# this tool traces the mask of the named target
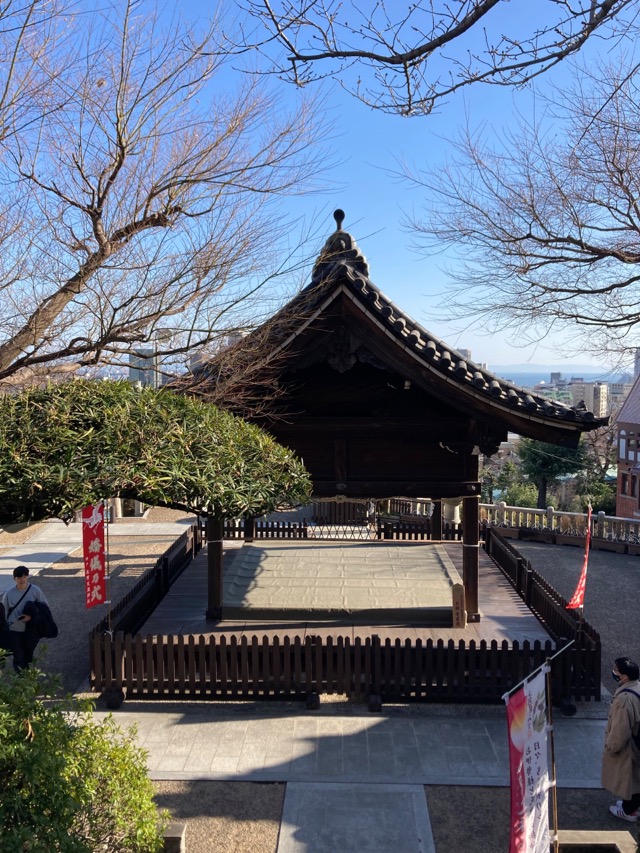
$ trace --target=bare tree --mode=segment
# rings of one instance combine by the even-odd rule
[[[2,125],[9,128],[0,146],[0,380],[51,366],[123,364],[134,349],[151,345],[165,361],[190,356],[229,330],[261,319],[260,310],[248,300],[263,288],[269,312],[287,251],[295,255],[296,237],[273,203],[279,196],[312,189],[322,168],[323,151],[318,142],[328,131],[312,102],[301,100],[288,115],[258,77],[234,76],[223,55],[210,49],[220,40],[216,21],[201,32],[199,26],[143,13],[148,3],[131,0],[65,20],[67,34],[52,52],[33,50],[22,72],[17,66],[12,92],[0,106]],[[17,43],[15,33],[0,30],[0,52]],[[51,18],[40,23],[46,29],[60,23],[59,12],[50,5]],[[28,121],[20,111],[30,94]]]
[[[448,317],[478,317],[489,331],[511,329],[520,341],[540,340],[554,330],[571,331],[582,349],[623,353],[638,346],[640,311],[640,100],[636,72],[624,65],[600,68],[582,76],[554,109],[553,123],[542,119],[533,126],[522,119],[515,130],[491,142],[466,132],[447,168],[425,172],[405,171],[413,182],[428,191],[424,214],[410,221],[420,248],[430,252],[450,245],[460,260],[454,270],[456,287],[445,308]]]
[[[576,53],[595,32],[603,33],[626,8],[633,12],[637,0],[538,0],[534,3],[509,3],[505,0],[419,0],[403,3],[380,0],[370,3],[344,2],[340,0],[246,0],[240,4],[258,26],[257,32],[244,32],[238,42],[240,48],[257,47],[269,57],[274,72],[300,86],[325,77],[336,77],[345,89],[373,108],[404,115],[429,114],[440,100],[469,84],[481,82],[517,86],[543,73],[567,57]],[[261,30],[268,34],[260,39]]]

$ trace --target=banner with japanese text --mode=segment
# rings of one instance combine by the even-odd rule
[[[592,508],[589,502],[587,516],[587,523],[585,541],[585,549],[581,574],[573,596],[570,601],[566,606],[566,609],[576,609],[583,608],[584,604],[589,553],[591,534],[591,524]]]
[[[509,737],[511,812],[511,832],[509,853],[549,853],[549,810],[548,806],[549,770],[547,732],[547,708],[545,676],[548,669],[545,665],[538,674],[507,698],[507,714]]]
[[[84,557],[86,605],[87,609],[106,602],[106,566],[105,543],[104,514],[104,506],[102,504],[95,506],[89,505],[82,510],[83,553]]]

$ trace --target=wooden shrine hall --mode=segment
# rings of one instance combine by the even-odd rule
[[[439,519],[455,505],[462,504],[463,581],[467,620],[480,620],[478,593],[479,535],[479,455],[492,456],[510,432],[565,447],[576,447],[581,434],[608,423],[584,409],[545,399],[505,381],[468,360],[434,336],[390,301],[370,279],[368,264],[351,235],[342,229],[344,213],[335,211],[337,230],[329,237],[314,266],[310,284],[259,329],[236,344],[260,361],[269,377],[264,385],[280,389],[268,411],[253,419],[300,456],[311,476],[314,497],[380,499],[396,497],[430,499],[436,506],[433,538],[437,539]],[[222,546],[220,533],[210,537],[208,618],[222,617]],[[203,369],[206,376],[216,382],[214,361]]]

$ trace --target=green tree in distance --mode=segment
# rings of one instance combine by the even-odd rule
[[[584,451],[582,445],[576,449],[566,448],[526,438],[522,438],[519,443],[517,452],[520,460],[521,470],[538,488],[537,507],[543,509],[547,507],[547,487],[561,476],[576,473],[582,470],[585,464]]]

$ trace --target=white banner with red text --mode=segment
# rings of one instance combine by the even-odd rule
[[[547,727],[547,706],[545,677],[549,667],[544,666],[538,674],[506,698],[509,741],[511,812],[511,832],[509,853],[549,853],[549,810],[548,806],[549,774]]]

